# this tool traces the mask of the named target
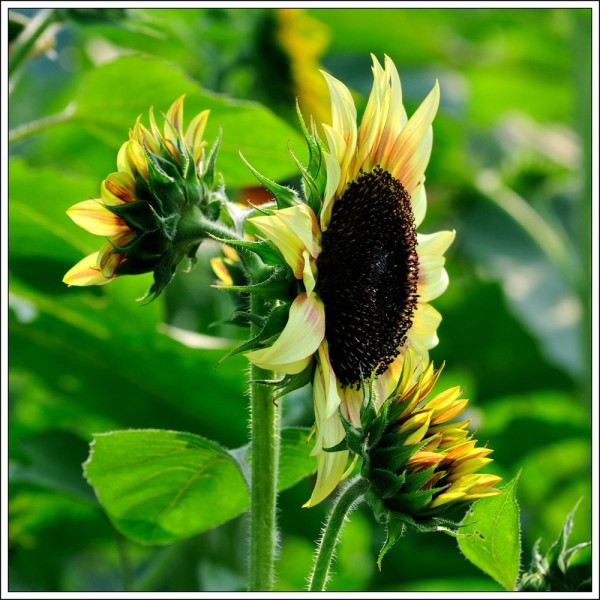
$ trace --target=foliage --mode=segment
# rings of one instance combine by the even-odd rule
[[[199,265],[192,273],[181,273],[157,302],[141,308],[135,301],[150,286],[148,277],[122,278],[103,288],[69,290],[60,282],[65,270],[96,246],[93,238],[70,223],[64,212],[73,203],[98,196],[100,181],[115,168],[115,154],[137,116],[153,105],[159,113],[184,92],[189,115],[210,107],[208,140],[223,132],[219,163],[232,198],[254,202],[256,181],[237,153],[282,185],[300,187],[288,146],[304,161],[305,151],[291,101],[269,96],[270,85],[257,49],[261,11],[238,9],[130,9],[126,17],[107,20],[70,15],[53,39],[53,55],[31,57],[11,84],[10,125],[16,140],[10,147],[9,257],[10,437],[10,590],[103,591],[210,591],[243,589],[245,577],[245,519],[236,517],[246,506],[247,417],[242,357],[216,364],[235,344],[240,332],[223,322],[231,312],[231,302],[211,285],[208,262],[218,249],[208,243],[198,254]],[[360,107],[369,88],[369,52],[389,53],[401,72],[409,112],[438,76],[443,100],[434,125],[435,143],[427,175],[429,207],[425,229],[457,229],[457,242],[447,262],[452,285],[438,304],[444,318],[432,359],[448,363],[438,389],[461,384],[471,399],[470,420],[494,451],[496,473],[508,481],[520,468],[519,501],[523,549],[553,538],[576,500],[583,496],[578,515],[568,527],[572,548],[590,538],[590,351],[587,337],[589,282],[586,270],[590,201],[586,193],[588,132],[589,84],[585,75],[590,11],[577,9],[365,10],[311,10],[329,30],[329,45],[321,60],[326,68],[352,86]],[[516,515],[513,482],[502,496],[477,502],[464,523],[484,536],[458,536],[458,544],[478,567],[463,559],[449,536],[407,534],[388,552],[381,574],[375,564],[384,534],[367,512],[357,510],[344,533],[329,591],[490,591],[516,586],[519,553],[517,539],[505,539],[506,557],[492,568],[485,557],[497,556],[485,503],[497,502],[508,533]],[[194,462],[217,459],[228,499],[194,515],[168,514],[164,548],[138,543],[147,524],[135,527],[135,542],[123,537],[131,525],[123,499],[105,487],[100,452],[112,438],[100,432],[134,436],[141,428],[191,432],[173,435]],[[279,517],[282,532],[278,590],[302,590],[326,505],[304,510],[314,464],[305,442],[313,413],[308,387],[281,398],[287,431],[282,446],[282,478]],[[81,471],[91,440],[98,440],[88,474],[105,506],[101,507]],[[540,551],[522,562],[559,564]],[[167,473],[155,480],[157,487],[182,483]],[[22,127],[45,117],[58,115],[30,133]],[[149,475],[128,469],[126,486]],[[291,81],[285,59],[280,65],[282,80]]]

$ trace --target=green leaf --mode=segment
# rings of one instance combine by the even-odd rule
[[[281,430],[281,439],[278,488],[280,492],[291,487],[313,473],[316,469],[316,459],[310,455],[310,451],[311,447],[308,442],[308,438],[310,433],[310,429],[301,427],[288,427]]]
[[[516,495],[516,491],[519,474],[503,487],[501,495],[481,499],[475,502],[465,516],[460,527],[461,536],[457,539],[460,549],[467,559],[503,586],[506,590],[514,591],[519,572],[521,548],[519,510]]]
[[[84,466],[84,472],[115,527],[125,535],[141,544],[165,544],[200,533],[223,523],[241,513],[248,506],[248,494],[246,484],[238,465],[226,450],[214,442],[193,434],[162,430],[129,430],[95,435],[88,460]]]
[[[185,107],[186,125],[200,110],[211,110],[204,138],[211,144],[223,130],[223,136],[217,159],[217,170],[223,173],[227,186],[234,187],[256,185],[255,177],[240,159],[238,152],[242,152],[255,168],[266,173],[275,181],[294,175],[296,168],[285,151],[288,144],[303,151],[304,143],[301,137],[288,125],[269,110],[258,103],[233,99],[204,90],[186,75],[180,67],[160,59],[133,55],[119,58],[92,71],[85,77],[76,99],[75,122],[107,146],[115,159],[118,148],[127,138],[128,131],[139,114],[147,125],[147,110],[154,105],[157,116],[166,111],[172,102],[182,94],[186,94]]]
[[[282,429],[281,433],[278,490],[283,491],[291,487],[311,474],[316,470],[316,459],[310,455],[310,448],[308,441],[310,429],[302,427],[290,427]],[[252,457],[251,448],[249,444],[232,451],[233,455],[238,459],[244,471],[249,473]]]
[[[147,429],[120,431],[94,435],[88,460],[84,466],[85,475],[115,527],[130,539],[143,544],[165,544],[189,537],[219,525],[243,513],[249,507],[249,497],[245,478],[248,474],[249,446],[229,452],[214,442],[196,435],[172,431]],[[282,430],[280,462],[279,491],[288,489],[315,471],[316,461],[309,453],[307,428],[287,428]]]

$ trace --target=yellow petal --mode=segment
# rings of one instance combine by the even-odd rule
[[[433,410],[437,412],[444,410],[457,400],[459,399],[462,394],[462,388],[459,386],[455,386],[444,391],[436,395],[435,397],[428,401],[426,405],[427,409]]]
[[[423,182],[425,170],[430,156],[432,140],[431,124],[439,107],[439,85],[436,81],[435,86],[417,110],[408,121],[402,130],[391,151],[387,163],[380,165],[386,169],[403,184],[408,193],[412,195],[417,186]]]
[[[343,83],[325,72],[321,71],[326,80],[329,89],[331,101],[332,125],[333,129],[340,134],[344,142],[344,146],[343,155],[339,161],[342,175],[341,188],[345,183],[345,175],[356,151],[357,131],[357,126],[356,122],[357,118],[356,108],[349,90]],[[337,192],[341,191],[339,187]]]
[[[411,434],[404,443],[404,445],[409,445],[417,443],[422,440],[426,433],[431,419],[431,411],[423,411],[425,412],[420,412],[413,415],[404,422],[398,430],[398,433],[409,433]]]
[[[202,148],[207,144],[202,138],[209,115],[210,110],[204,110],[193,118],[187,128],[185,135],[185,140],[187,145],[191,150],[196,162],[200,159]]]
[[[340,391],[342,398],[342,408],[345,418],[355,426],[359,428],[361,424],[360,419],[360,409],[363,403],[364,397],[362,390],[351,387],[343,387]]]
[[[297,296],[291,306],[288,321],[279,337],[272,346],[247,353],[246,355],[251,362],[264,369],[277,371],[282,373],[293,374],[301,372],[309,363],[325,336],[325,316],[323,302],[314,294],[309,295],[302,293]]]
[[[276,211],[273,215],[253,217],[249,220],[264,237],[274,243],[281,253],[285,261],[292,269],[296,278],[302,279],[304,275],[305,263],[303,251],[308,251],[311,256],[317,256],[320,250],[318,238],[320,234],[315,216],[312,210],[305,203]]]
[[[418,228],[421,224],[426,214],[427,202],[426,192],[424,182],[416,188],[411,196],[411,203],[413,211],[415,226]]]
[[[169,108],[165,116],[166,118],[164,129],[164,138],[173,141],[177,138],[173,134],[172,128],[177,133],[181,133],[183,128],[183,103],[184,105],[185,94],[183,94],[174,101]]]
[[[217,277],[223,284],[228,285],[233,285],[233,280],[230,274],[221,257],[214,257],[210,259],[210,264],[213,271]]]
[[[466,475],[472,474],[491,463],[493,459],[484,457],[482,458],[478,458],[467,460],[463,462],[447,476],[448,481],[458,481]]]
[[[438,339],[436,332],[441,320],[441,314],[429,304],[425,303],[418,303],[415,311],[413,315],[413,324],[407,335],[408,345],[415,351],[419,353],[429,350],[437,345]]]
[[[323,392],[321,400],[318,404],[315,395],[315,414],[317,423],[326,421],[336,414],[340,405],[341,400],[337,384],[337,380],[330,361],[327,342],[325,339],[319,347],[317,357],[317,371],[315,377],[319,377],[319,384],[322,386]]]
[[[444,410],[440,412],[435,413],[432,419],[432,425],[436,425],[442,423],[448,422],[455,418],[461,414],[468,403],[468,399],[464,399],[455,402],[449,407]]]
[[[126,202],[132,202],[136,200],[135,189],[135,180],[131,173],[126,171],[121,171],[109,174],[107,178],[101,183],[101,197],[105,204],[112,205],[117,205]]]
[[[326,231],[330,221],[337,190],[340,185],[341,177],[341,173],[340,166],[333,152],[323,152],[326,165],[327,178],[320,218],[321,231]]]
[[[441,462],[444,458],[444,454],[440,452],[418,451],[409,458],[406,465],[414,469],[429,468]]]
[[[145,178],[147,177],[147,164],[144,150],[140,143],[134,139],[130,139],[121,146],[117,156],[117,167],[120,172],[125,172],[134,176],[137,172]]]
[[[97,265],[98,257],[98,251],[85,257],[69,270],[63,277],[63,282],[70,286],[78,286],[101,285],[107,283],[111,280],[103,276]]]
[[[316,267],[315,262],[311,258],[305,249],[302,253],[304,263],[303,274],[302,278],[306,291],[309,295],[313,292],[316,285]]]
[[[96,235],[109,237],[121,234],[129,231],[129,228],[123,220],[108,210],[100,200],[93,199],[81,202],[74,205],[67,210],[67,215],[78,225],[87,231]]]
[[[316,420],[317,438],[313,453],[317,455],[317,479],[310,499],[303,505],[310,508],[323,500],[332,493],[344,475],[349,455],[348,451],[332,452],[326,452],[322,448],[331,448],[338,444],[346,435],[338,413],[334,412],[330,418],[322,421]],[[325,407],[328,403],[327,397],[329,385],[323,378],[323,373],[318,367],[315,374],[313,391],[315,406]]]

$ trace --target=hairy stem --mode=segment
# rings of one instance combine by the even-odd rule
[[[56,19],[56,14],[54,9],[45,9],[36,14],[26,26],[16,40],[12,46],[8,62],[8,69],[9,77],[13,76],[32,50],[36,42],[44,32]]]
[[[309,591],[325,591],[334,554],[346,517],[358,506],[363,499],[369,485],[367,480],[357,477],[346,485],[337,498],[327,518],[318,543],[308,587]]]
[[[273,374],[252,364],[250,369],[251,435],[252,456],[251,475],[249,591],[271,591],[274,583],[274,562],[277,539],[276,520],[276,508],[279,452],[280,418],[279,409],[273,400],[271,387],[254,382],[259,380],[272,379]],[[265,312],[264,301],[255,295],[251,295],[251,312],[261,315]],[[251,336],[257,335],[259,326],[254,323],[251,327]]]

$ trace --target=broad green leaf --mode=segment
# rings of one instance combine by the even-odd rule
[[[281,433],[278,490],[282,491],[291,487],[314,472],[317,466],[315,458],[309,455],[311,447],[308,442],[310,429],[302,427],[290,427],[282,429]],[[239,460],[242,467],[248,473],[252,456],[250,444],[232,451],[233,455]]]
[[[178,66],[160,59],[135,55],[119,58],[87,73],[74,100],[76,109],[71,123],[60,127],[73,138],[73,127],[81,129],[97,138],[84,145],[74,143],[67,145],[58,144],[61,154],[46,155],[46,160],[59,161],[67,165],[81,163],[90,152],[90,161],[98,159],[96,145],[104,146],[107,157],[112,155],[114,164],[119,147],[127,138],[129,129],[140,114],[147,125],[148,109],[153,106],[158,116],[166,111],[172,102],[182,94],[186,94],[185,108],[186,124],[199,112],[206,109],[211,111],[205,135],[210,144],[222,129],[223,137],[217,161],[217,169],[222,172],[228,188],[258,185],[255,178],[239,157],[240,150],[251,164],[270,178],[280,180],[295,174],[296,168],[287,151],[288,144],[301,155],[304,151],[304,142],[297,132],[268,109],[255,102],[233,99],[205,90]],[[44,155],[38,150],[35,161],[44,160]],[[58,135],[58,127],[51,135]]]
[[[230,453],[214,442],[193,434],[162,430],[127,430],[94,435],[88,460],[84,466],[85,475],[116,528],[129,538],[144,544],[165,544],[189,537],[225,522],[244,512],[249,506],[248,490],[242,470],[245,465],[238,463],[238,456],[248,454],[247,446]],[[291,428],[282,430],[279,491],[290,487],[314,471],[315,459],[309,456],[306,441],[307,430],[303,428]]]
[[[475,502],[464,517],[460,527],[461,535],[458,539],[459,548],[467,559],[503,586],[506,590],[513,591],[519,574],[521,547],[519,509],[516,497],[516,491],[519,475],[502,487],[502,495],[481,499]]]
[[[130,538],[143,544],[166,544],[210,529],[240,514],[247,507],[248,499],[246,484],[237,463],[226,450],[214,442],[193,434],[162,430],[130,430],[94,435],[90,456],[84,467],[87,478],[116,528]]]
[[[278,487],[280,492],[294,485],[305,478],[316,470],[316,459],[310,455],[311,446],[308,441],[310,431],[308,428],[294,427],[282,428],[279,470],[279,480]]]

